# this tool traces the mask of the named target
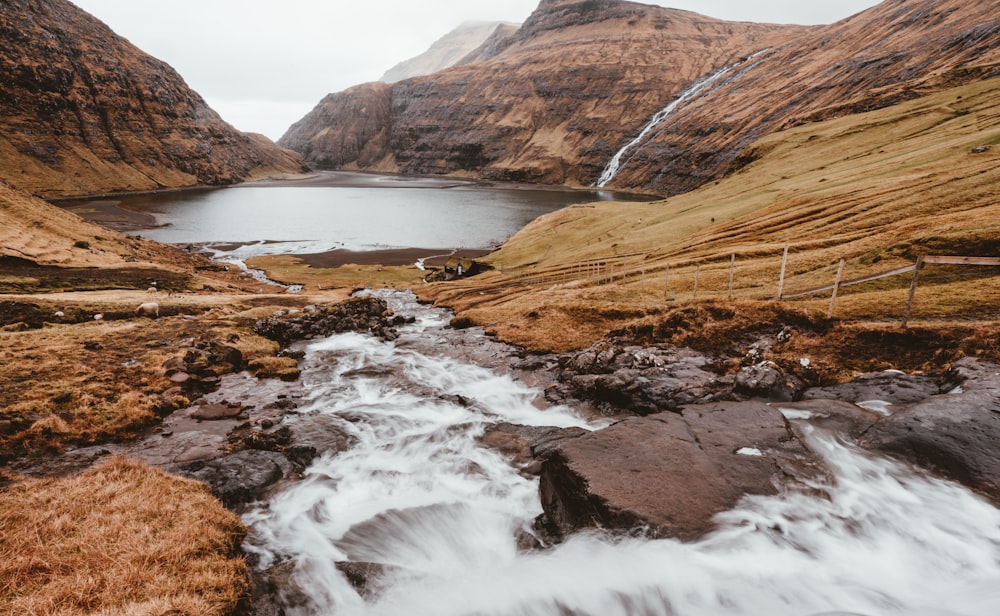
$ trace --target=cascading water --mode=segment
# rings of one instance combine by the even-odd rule
[[[604,188],[615,178],[622,168],[624,156],[641,144],[651,132],[658,128],[670,117],[679,106],[709,89],[734,69],[767,51],[767,50],[756,53],[741,61],[723,68],[712,74],[696,81],[690,86],[679,94],[672,102],[652,116],[649,122],[643,127],[638,136],[629,142],[616,153],[605,167],[596,185],[600,188]],[[753,68],[756,64],[746,68],[724,84],[738,78]]]
[[[351,434],[356,444],[346,452],[323,455],[310,466],[306,478],[244,517],[251,529],[246,548],[260,556],[264,567],[283,561],[295,563],[285,613],[307,615],[456,615],[463,614],[544,615],[809,615],[828,613],[931,615],[994,615],[1000,613],[1000,511],[956,484],[925,477],[896,463],[868,456],[828,435],[816,432],[809,443],[828,463],[834,480],[777,496],[745,498],[738,509],[718,516],[719,530],[697,542],[614,538],[584,533],[548,550],[523,551],[517,544],[540,510],[536,481],[524,477],[498,454],[475,441],[488,424],[502,421],[531,425],[578,426],[595,429],[563,407],[539,411],[532,403],[540,392],[483,368],[434,353],[434,345],[448,344],[442,337],[447,315],[409,300],[394,310],[419,316],[394,344],[351,333],[310,344],[303,374],[310,401],[298,410],[300,421],[322,417]],[[362,597],[333,564],[339,561],[379,564],[380,576]]]

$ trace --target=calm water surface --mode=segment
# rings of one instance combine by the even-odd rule
[[[96,203],[154,215],[156,227],[135,230],[144,237],[173,244],[252,243],[254,253],[318,252],[339,248],[359,250],[412,247],[435,249],[492,249],[538,216],[573,204],[627,198],[624,194],[607,191],[577,191],[531,187],[489,187],[456,180],[405,178],[328,171],[303,182],[262,182],[221,189],[198,190],[125,197]],[[75,207],[94,207],[95,202]]]

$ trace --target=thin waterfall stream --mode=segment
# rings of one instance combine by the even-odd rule
[[[667,105],[655,114],[640,131],[638,135],[624,146],[614,155],[606,166],[596,184],[597,188],[604,188],[615,178],[627,162],[625,156],[642,144],[651,133],[662,126],[674,113],[681,105],[702,94],[712,90],[715,84],[723,85],[739,78],[754,67],[756,63],[745,68],[732,78],[721,83],[719,81],[734,69],[769,51],[764,49],[734,64],[725,67],[707,76],[697,80],[679,94]]]
[[[352,332],[308,343],[302,368],[306,402],[286,421],[348,433],[352,447],[321,454],[299,481],[243,516],[251,531],[244,547],[266,568],[283,563],[294,568],[282,596],[289,615],[458,615],[462,614],[559,615],[812,615],[819,614],[994,615],[1000,613],[1000,511],[964,488],[860,451],[831,434],[812,430],[809,443],[828,465],[833,478],[775,496],[744,498],[739,507],[718,517],[719,529],[695,543],[582,533],[555,547],[525,548],[534,518],[541,512],[537,480],[521,472],[501,455],[476,440],[494,422],[602,430],[607,420],[588,421],[565,407],[539,409],[542,392],[507,375],[459,358],[447,334],[448,312],[418,304],[410,293],[383,292],[395,312],[416,317],[393,343]],[[335,565],[345,561],[372,567],[377,574],[363,593]]]

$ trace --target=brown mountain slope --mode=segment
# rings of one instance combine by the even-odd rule
[[[680,104],[668,120],[625,156],[622,170],[609,185],[667,194],[689,190],[741,166],[756,154],[744,150],[760,136],[803,122],[872,109],[1000,73],[996,58],[1000,37],[997,1],[931,0],[891,0],[847,20],[826,27],[794,28],[723,22],[683,12],[613,0],[544,0],[506,49],[491,60],[400,83],[388,91],[362,93],[356,90],[329,96],[311,114],[292,127],[279,143],[304,153],[310,161],[325,166],[396,170],[407,173],[456,173],[487,178],[593,185],[612,156],[638,135],[650,118],[696,81],[755,52],[768,50],[733,70],[702,93]],[[371,106],[391,109],[381,125],[366,124],[363,133],[350,109]],[[331,126],[351,148],[328,138]],[[345,150],[366,154],[344,157]]]
[[[844,21],[819,29],[765,55],[751,70],[683,106],[650,140],[637,149],[612,184],[616,186],[654,190],[672,194],[694,188],[744,164],[755,153],[742,151],[757,138],[779,130],[807,122],[875,109],[954,86],[1000,74],[1000,2],[993,0],[890,0]]]
[[[387,88],[366,85],[326,97],[309,115],[291,127],[279,143],[303,153],[310,162],[325,167],[357,167],[417,174],[440,173],[476,174],[491,179],[590,184],[615,146],[619,134],[642,122],[664,104],[664,99],[705,73],[808,30],[800,27],[725,22],[687,12],[615,0],[563,1],[545,0],[499,53],[485,61],[460,66],[429,76],[404,81]]]
[[[530,348],[562,350],[587,347],[599,337],[634,320],[675,308],[685,310],[711,299],[730,313],[746,302],[770,302],[777,294],[784,247],[789,247],[784,294],[834,284],[840,259],[845,259],[844,281],[911,266],[918,255],[995,256],[1000,253],[1000,76],[869,112],[803,125],[769,135],[754,144],[762,156],[734,174],[690,192],[654,203],[596,203],[570,207],[536,219],[486,259],[496,270],[460,281],[422,286],[420,294],[458,309],[460,315],[490,326],[505,339]],[[997,319],[1000,314],[999,268],[934,266],[924,268],[912,315],[914,320]],[[908,274],[843,288],[836,299],[837,318],[894,322],[897,332],[913,274]],[[828,312],[832,293],[828,290],[788,300],[784,309]],[[689,314],[669,327],[682,332],[713,328]],[[927,348],[949,357],[958,349],[927,344]],[[843,356],[860,358],[867,353],[844,345]]]
[[[0,174],[13,186],[37,195],[53,197],[186,186],[197,184],[227,184],[275,172],[303,171],[300,159],[261,136],[242,134],[223,121],[168,65],[147,55],[88,14],[65,0],[5,0],[0,7]]]

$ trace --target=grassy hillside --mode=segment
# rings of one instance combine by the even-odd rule
[[[765,300],[776,296],[783,249],[790,247],[785,293],[833,283],[840,259],[845,259],[845,280],[913,264],[917,254],[998,255],[1000,247],[1000,79],[990,79],[874,112],[803,125],[762,139],[743,154],[756,160],[739,172],[693,192],[655,203],[596,203],[571,207],[536,220],[486,259],[499,270],[465,281],[435,286],[424,293],[493,328],[505,338],[531,348],[561,350],[585,346],[608,331],[680,303],[711,298],[729,300],[728,281],[732,254],[736,254],[733,299]],[[995,269],[930,266],[923,271],[914,314],[917,319],[1000,318],[1000,288]],[[836,317],[890,322],[901,318],[911,278],[905,275],[840,290]],[[829,292],[786,301],[792,306],[826,312],[831,297]]]

